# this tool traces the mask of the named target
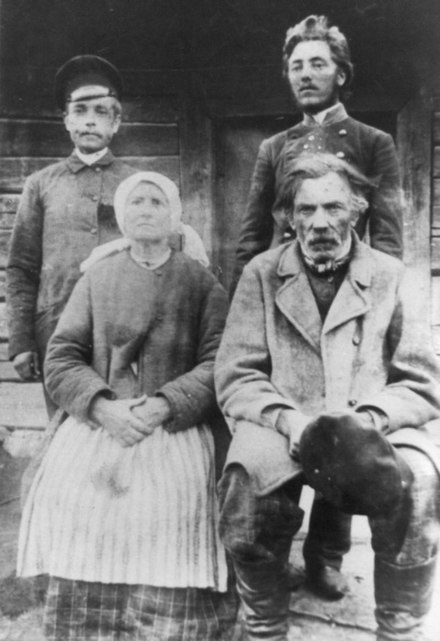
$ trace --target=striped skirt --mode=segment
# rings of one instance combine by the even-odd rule
[[[209,588],[222,592],[226,591],[227,573],[225,554],[217,533],[218,512],[215,489],[213,438],[209,428],[202,426],[171,434],[160,427],[138,444],[124,449],[103,428],[93,429],[69,417],[57,431],[37,473],[24,508],[19,538],[18,575],[25,576],[44,574],[79,581],[136,585],[142,584],[170,588]]]

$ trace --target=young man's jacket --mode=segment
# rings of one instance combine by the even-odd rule
[[[105,155],[92,166],[86,165],[74,152],[66,159],[51,165],[33,174],[26,180],[13,231],[7,268],[7,298],[10,340],[9,345],[10,359],[21,352],[36,351],[43,357],[48,340],[80,274],[79,266],[96,246],[120,236],[113,209],[113,197],[118,184],[137,170],[115,158],[109,150]]]
[[[263,141],[260,147],[253,175],[246,209],[242,222],[238,246],[234,282],[237,282],[244,266],[252,257],[271,247],[278,246],[290,229],[284,212],[278,208],[277,201],[286,173],[294,160],[302,153],[330,152],[352,164],[370,179],[377,186],[369,196],[369,211],[359,220],[356,230],[361,238],[365,235],[367,220],[369,220],[369,233],[372,247],[397,258],[402,258],[402,223],[401,219],[402,203],[398,160],[392,137],[386,133],[349,117],[343,105],[339,105],[327,113],[321,126],[305,116],[302,122],[291,128]]]
[[[308,279],[296,240],[259,255],[245,268],[234,297],[216,362],[216,386],[219,405],[235,434],[228,455],[228,463],[240,462],[252,476],[260,492],[267,493],[298,473],[299,467],[288,454],[288,440],[276,431],[276,421],[280,409],[293,408],[313,417],[323,412],[378,408],[389,417],[390,440],[411,444],[433,454],[434,450],[418,428],[440,416],[440,368],[430,343],[429,329],[426,325],[427,312],[418,305],[417,288],[413,288],[401,262],[367,246],[354,235],[354,252],[347,272],[323,324]]]

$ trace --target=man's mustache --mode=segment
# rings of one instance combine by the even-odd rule
[[[313,246],[325,243],[326,244],[337,245],[337,242],[335,238],[326,236],[319,236],[317,237],[313,237],[309,242],[310,245]]]

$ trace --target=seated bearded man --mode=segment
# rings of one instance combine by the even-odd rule
[[[374,573],[377,629],[379,641],[414,641],[422,638],[423,623],[431,602],[439,536],[439,469],[435,447],[428,437],[424,425],[440,416],[439,369],[425,325],[426,311],[419,308],[416,289],[410,287],[410,277],[399,260],[372,249],[358,239],[353,227],[368,204],[363,194],[371,187],[365,178],[345,162],[327,153],[297,158],[284,185],[283,203],[298,240],[259,255],[249,263],[237,288],[216,362],[216,385],[219,403],[234,433],[220,487],[221,515],[220,534],[234,561],[238,587],[244,610],[247,639],[287,640],[289,594],[285,571],[291,540],[301,525],[302,511],[298,505],[302,487],[306,482],[343,512],[368,515],[375,555]]]

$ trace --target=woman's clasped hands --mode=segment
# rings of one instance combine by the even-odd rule
[[[144,395],[138,398],[110,400],[102,396],[98,396],[93,400],[90,410],[90,417],[94,423],[102,427],[124,447],[130,447],[152,434],[155,429],[171,418],[171,409],[167,400],[161,396],[148,397]]]

